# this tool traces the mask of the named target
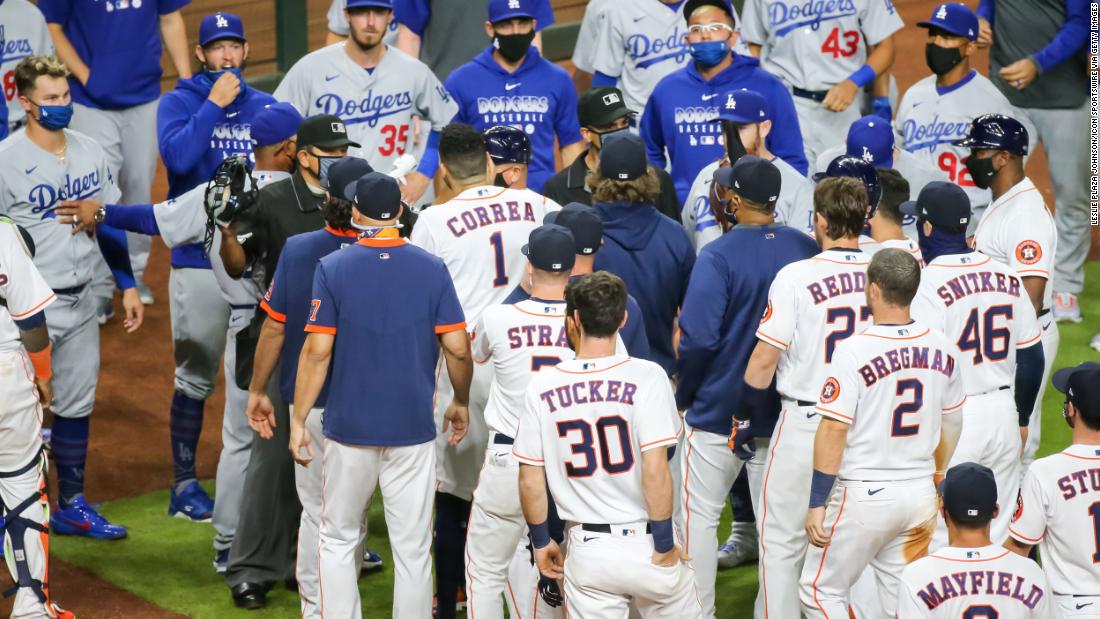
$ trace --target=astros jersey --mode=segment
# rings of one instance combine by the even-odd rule
[[[32,55],[53,55],[53,47],[45,19],[37,7],[26,0],[6,0],[0,4],[0,75],[3,79],[8,126],[13,130],[22,124],[25,113],[18,100],[14,82],[14,68],[23,59]]]
[[[294,64],[274,93],[276,99],[291,103],[305,116],[334,113],[348,126],[349,138],[361,145],[360,149],[350,149],[348,154],[366,159],[375,169],[389,170],[395,160],[412,147],[412,116],[418,116],[427,120],[433,130],[441,130],[453,117],[458,108],[428,66],[389,45],[379,64],[370,72],[350,60],[344,49],[345,43],[337,43],[310,53]]]
[[[897,617],[901,619],[979,617],[997,617],[1001,619],[1028,619],[1052,616],[1048,583],[1039,566],[1034,561],[1016,554],[999,545],[977,548],[944,547],[906,566],[902,573],[898,593]]]
[[[821,388],[829,374],[828,364],[832,362],[835,347],[841,341],[863,330],[871,318],[865,295],[866,271],[870,258],[862,252],[850,250],[827,250],[814,257],[788,265],[779,271],[769,291],[768,305],[756,333],[757,338],[782,350],[777,370],[777,390],[784,396],[795,400],[816,401]]]
[[[1036,133],[1025,115],[1011,105],[1008,101],[986,77],[972,71],[969,76],[953,86],[942,88],[936,86],[936,76],[932,75],[920,80],[906,91],[899,105],[894,123],[898,147],[924,158],[929,164],[945,173],[950,181],[955,183],[966,191],[973,207],[985,206],[992,199],[989,190],[977,188],[963,161],[970,156],[970,149],[952,145],[968,134],[973,118],[988,113],[1000,113],[1019,120],[1028,130],[1032,147],[1034,147]]]
[[[746,42],[762,45],[761,55],[764,67],[791,85],[813,91],[824,91],[845,80],[866,62],[867,47],[879,44],[904,25],[891,0],[840,0],[833,2],[807,2],[803,0],[746,0],[743,11],[742,31]]]
[[[30,232],[37,248],[34,263],[51,288],[58,289],[74,287],[90,283],[100,250],[94,238],[85,233],[71,234],[71,226],[58,224],[54,210],[62,200],[95,199],[105,203],[116,203],[121,195],[108,168],[105,154],[101,146],[86,136],[75,131],[65,130],[66,148],[64,160],[32,143],[22,129],[0,143],[0,214],[6,214]]]
[[[1032,305],[1018,276],[1008,267],[979,252],[939,256],[922,271],[920,286],[912,305],[912,315],[921,322],[943,333],[959,347],[958,359],[968,395],[977,395],[1015,384],[1016,350],[1038,344],[1041,334]]]
[[[1024,476],[1016,509],[1009,527],[1009,534],[1018,541],[1031,545],[1038,544],[1046,574],[1053,592],[1062,595],[1100,595],[1100,446],[1075,444],[1058,453],[1035,461]]]
[[[900,249],[912,255],[918,262],[922,268],[925,266],[922,253],[917,242],[908,238],[903,239],[889,239],[878,243],[880,249]]]
[[[1053,217],[1046,207],[1041,193],[1027,177],[990,205],[975,231],[976,248],[993,259],[1014,269],[1020,277],[1036,276],[1048,279],[1044,294],[1043,308],[1049,308],[1052,300],[1052,287],[1049,282],[1056,247],[1057,235]]]
[[[960,414],[966,398],[955,346],[941,333],[913,320],[907,325],[874,325],[838,344],[815,410],[825,416],[850,425],[839,478],[849,480],[905,480],[933,475],[935,468],[933,453],[941,440],[942,415]]]
[[[520,463],[544,467],[549,489],[563,520],[582,523],[624,524],[649,520],[642,488],[642,454],[646,451],[674,445],[681,428],[670,384],[663,369],[655,363],[622,355],[567,361],[534,377],[528,386],[513,453]]]

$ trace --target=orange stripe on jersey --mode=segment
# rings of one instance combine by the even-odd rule
[[[520,454],[513,450],[512,453],[513,456],[522,461],[536,465],[540,465],[544,463],[544,459],[537,459],[529,457],[524,456]]]
[[[823,550],[817,573],[812,584],[814,595],[814,600],[815,604],[825,617],[828,619],[828,614],[823,607],[818,599],[818,591],[817,584],[823,570],[823,566],[830,546],[826,546]],[[830,529],[830,538],[834,534],[838,523],[843,513],[844,506],[846,502],[847,489],[845,488],[843,492],[841,503],[835,520]]]
[[[1009,529],[1010,533],[1018,537],[1031,544],[1035,544],[1042,540],[1043,536],[1036,538],[1031,538],[1021,534],[1010,526]]]
[[[825,408],[821,406],[815,406],[815,410],[817,410],[824,414],[831,416],[839,417],[841,421],[846,421],[850,424],[853,419],[853,417],[845,415],[835,411]]]
[[[628,358],[620,362],[606,368],[583,371],[571,371],[560,368],[561,367],[556,365],[554,369],[564,373],[578,375],[604,372],[624,364],[632,360]]]
[[[1017,343],[1017,348],[1026,347],[1031,344],[1041,339],[1042,332],[1041,331],[1032,338],[1025,341],[1021,341]]]
[[[435,334],[442,334],[446,333],[460,330],[464,330],[467,326],[465,322],[458,322],[460,323],[455,323],[435,326]]]
[[[838,261],[817,256],[812,259],[837,264],[853,265],[857,266],[870,264],[866,260],[865,262],[849,261]]]
[[[501,196],[505,192],[507,188],[500,188],[497,194],[491,195],[487,195],[475,197],[467,198],[461,198],[457,197],[450,199],[455,202],[462,201],[481,201],[495,198]]]
[[[524,314],[533,316],[542,317],[546,317],[548,316],[553,317],[556,315],[552,314],[526,311],[514,304],[510,306],[517,311]]]
[[[46,298],[27,311],[19,314],[11,313],[10,314],[13,319],[19,319],[25,316],[32,315],[56,298],[56,293],[51,292]]]
[[[1029,275],[1032,276],[1038,276],[1037,274],[1047,275],[1049,274],[1048,270],[1044,269],[1021,269],[1016,272],[1022,276],[1020,277],[1028,276],[1022,274],[1030,273],[1037,275]]]
[[[784,350],[786,350],[790,345],[779,340],[771,337],[759,330],[756,333],[757,337],[768,341],[768,343],[772,344]]]
[[[670,436],[640,445],[640,450],[644,450],[648,447],[652,445],[658,444],[662,442],[671,440],[674,441],[676,440],[676,436]]]
[[[988,221],[988,217],[995,211],[1021,195],[1034,191],[1039,191],[1033,184],[1032,187],[1027,189],[1023,189],[1003,199],[999,204],[988,210],[983,216],[981,221],[975,231],[975,236],[985,222]]]
[[[274,320],[281,323],[287,323],[287,315],[274,310],[265,300],[260,302],[260,307]]]
[[[930,330],[926,329],[927,330],[917,335],[902,337],[897,337],[882,335],[875,334],[867,332],[864,332],[864,335],[885,339],[896,340],[909,340],[916,339],[928,334]]]
[[[967,398],[964,396],[962,400],[955,405],[950,407],[946,407],[942,409],[945,412],[956,410],[965,404]]]
[[[1061,452],[1057,455],[1061,455],[1072,458],[1089,461],[1100,461],[1100,457],[1093,457],[1081,456],[1064,452]]]
[[[343,237],[347,237],[354,238],[358,237],[358,232],[352,229],[338,229],[331,226],[327,226],[323,229],[333,235]]]
[[[337,331],[335,327],[330,327],[318,325],[309,325],[307,324],[304,329],[304,331],[312,333],[319,333],[324,334],[335,335]]]

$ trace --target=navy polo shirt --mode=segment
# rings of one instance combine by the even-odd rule
[[[270,318],[286,325],[284,340],[280,355],[282,362],[280,367],[279,386],[280,394],[284,402],[293,403],[299,356],[306,337],[305,328],[312,298],[312,285],[317,265],[322,258],[344,247],[356,243],[357,233],[326,228],[293,236],[288,239],[281,253],[269,287],[260,305]],[[319,408],[325,408],[328,385],[327,380],[314,405]]]
[[[436,368],[439,356],[438,334],[466,328],[463,312],[447,267],[439,258],[401,238],[361,238],[356,244],[322,258],[315,272],[310,314],[304,331],[335,334],[328,398],[322,425],[325,437],[346,444],[374,446],[408,446],[433,441],[437,433],[433,413]]]

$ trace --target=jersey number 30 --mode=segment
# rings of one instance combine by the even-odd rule
[[[560,439],[575,433],[577,440],[570,445],[574,458],[565,464],[566,474],[570,477],[588,477],[593,475],[599,465],[609,474],[619,474],[631,469],[634,462],[634,456],[631,448],[628,422],[620,416],[602,417],[596,421],[595,428],[587,421],[579,419],[557,422],[557,431]],[[618,440],[619,454],[611,454],[612,440]],[[599,456],[597,456],[593,438],[598,439]],[[613,431],[616,439],[610,438],[608,434]]]

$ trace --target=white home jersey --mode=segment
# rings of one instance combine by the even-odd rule
[[[55,294],[35,267],[19,232],[14,225],[4,220],[0,220],[0,351],[20,350],[22,346],[19,331],[13,320],[28,318],[37,313],[55,300]]]
[[[549,489],[563,520],[580,523],[615,524],[649,521],[642,486],[642,454],[646,451],[675,445],[681,426],[670,384],[663,369],[655,363],[622,355],[594,359],[573,359],[535,376],[528,386],[513,453],[520,463],[544,467]]]
[[[429,207],[421,212],[410,238],[411,242],[444,260],[451,274],[468,325],[475,325],[482,311],[488,306],[500,303],[520,282],[527,260],[521,252],[532,230],[540,226],[547,212],[561,209],[556,203],[530,190],[482,186],[468,189],[446,203]]]
[[[756,332],[757,338],[782,350],[777,370],[777,385],[779,393],[790,399],[815,402],[828,375],[836,345],[841,341],[863,330],[871,318],[865,295],[866,271],[870,257],[862,252],[836,249],[824,251],[815,257],[789,264],[779,271],[770,289],[767,307]]]
[[[824,91],[845,80],[866,62],[867,47],[877,45],[904,26],[891,0],[841,0],[833,2],[807,2],[803,0],[745,0],[741,25],[744,38],[747,42],[762,46],[761,54],[763,67],[790,85],[813,91]]]
[[[1057,236],[1053,215],[1047,209],[1041,193],[1029,179],[1025,178],[988,207],[975,232],[975,246],[979,251],[1012,268],[1021,277],[1035,276],[1048,279],[1044,294],[1043,309],[1049,308],[1052,300],[1052,287],[1049,282],[1056,248]]]
[[[62,200],[96,199],[105,204],[116,203],[121,195],[109,170],[105,152],[101,146],[86,135],[65,129],[66,147],[64,159],[47,152],[32,142],[21,129],[0,143],[0,214],[6,214],[30,233],[36,245],[35,265],[51,288],[58,289],[77,287],[92,282],[94,267],[100,261],[98,244],[90,232],[73,234],[71,226],[59,224],[54,211]]]
[[[917,242],[908,238],[903,239],[893,239],[885,240],[879,243],[880,249],[900,249],[912,255],[918,262],[922,268],[925,266],[922,253]]]
[[[19,101],[14,83],[14,68],[24,58],[34,55],[53,55],[54,49],[44,16],[36,5],[26,0],[6,0],[0,4],[0,74],[3,78],[5,104],[8,109],[7,118],[9,129],[21,126],[25,117],[25,113]]]
[[[275,98],[292,104],[305,116],[332,114],[344,120],[350,139],[360,144],[360,148],[349,150],[348,155],[363,157],[377,170],[389,171],[397,158],[413,147],[412,116],[426,119],[432,130],[441,130],[454,116],[459,108],[430,69],[422,62],[389,45],[379,64],[371,71],[367,71],[350,59],[340,42],[312,52],[293,65],[274,93]]]
[[[1013,386],[1015,382],[1016,350],[1040,343],[1041,333],[1032,304],[1018,276],[1008,267],[978,252],[937,257],[922,272],[920,286],[911,308],[912,316],[917,320],[941,332],[959,348],[958,360],[967,394],[975,395]]]
[[[1008,533],[1018,541],[1031,545],[1038,544],[1046,574],[1053,592],[1060,595],[1100,596],[1100,445],[1073,444],[1059,453],[1036,460],[1025,474]]]
[[[1041,569],[1034,561],[1016,554],[999,545],[975,548],[944,547],[906,566],[902,573],[898,593],[897,619],[913,619],[928,618],[945,619],[972,618],[1025,619],[1053,617],[1050,592],[1046,578]]]
[[[973,119],[984,114],[997,113],[1012,117],[1024,124],[1030,137],[1030,151],[1034,148],[1036,133],[1027,116],[1011,105],[1001,92],[985,77],[974,71],[957,85],[941,89],[936,86],[936,75],[931,75],[919,81],[906,91],[898,107],[894,124],[897,135],[897,146],[924,159],[930,165],[944,172],[950,181],[955,183],[965,190],[974,208],[985,206],[992,200],[990,190],[978,188],[971,178],[964,161],[970,154],[970,149],[952,145],[955,141],[965,138],[969,132]]]

